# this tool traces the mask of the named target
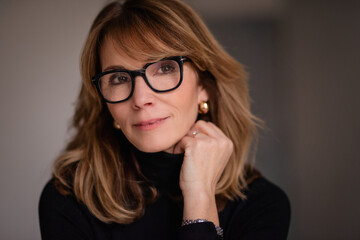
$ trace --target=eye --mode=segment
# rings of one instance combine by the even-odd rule
[[[161,73],[165,74],[173,72],[175,69],[175,67],[171,64],[164,64],[160,67],[159,72],[160,73]]]
[[[131,79],[128,73],[122,72],[111,73],[108,79],[109,86],[110,85],[118,85],[125,84],[131,82]]]
[[[146,70],[146,75],[148,78],[161,77],[167,77],[170,75],[177,74],[180,72],[178,63],[176,61],[172,60],[164,60],[157,62],[150,65]]]
[[[168,74],[176,72],[178,68],[178,63],[172,60],[163,60],[165,61],[160,61],[157,65],[157,73],[160,74]]]

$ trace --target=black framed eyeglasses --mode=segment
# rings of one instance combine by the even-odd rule
[[[100,94],[105,101],[109,103],[119,103],[128,100],[133,95],[135,84],[135,76],[142,76],[147,85],[155,92],[168,92],[178,88],[181,84],[183,77],[183,63],[190,60],[182,56],[176,56],[163,59],[159,61],[146,64],[143,68],[135,71],[123,70],[121,69],[108,71],[95,75],[92,79],[93,83],[95,84]]]

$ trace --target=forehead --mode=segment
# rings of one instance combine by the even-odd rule
[[[114,42],[112,38],[106,38],[103,42],[100,48],[100,63],[102,71],[106,69],[111,67],[116,68],[122,68],[130,70],[140,69],[144,64],[145,61],[146,63],[146,59],[141,56],[136,56],[132,57],[130,56],[121,48],[119,46],[116,42]]]
[[[183,55],[180,51],[175,50],[163,43],[159,38],[153,37],[147,41],[151,42],[151,44],[143,41],[137,37],[131,37],[123,38],[125,37],[115,38],[117,37],[112,35],[108,35],[104,37],[104,38],[100,46],[99,53],[101,69],[103,70],[111,65],[117,65],[130,70],[134,69],[138,69],[142,67],[147,63],[157,61],[164,58],[172,56]]]

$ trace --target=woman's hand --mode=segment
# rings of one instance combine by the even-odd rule
[[[233,151],[233,143],[217,126],[210,122],[199,120],[193,126],[186,135],[175,147],[175,152],[184,152],[184,160],[180,174],[180,187],[182,191],[184,199],[184,219],[194,219],[205,218],[219,225],[215,199],[215,191],[216,185]]]

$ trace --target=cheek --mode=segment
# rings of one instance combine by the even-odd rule
[[[125,109],[119,104],[111,104],[107,103],[107,106],[109,111],[113,118],[117,123],[118,124],[123,128],[125,120],[127,119],[122,116],[127,115],[125,114],[124,113]]]
[[[197,100],[193,100],[192,102],[188,104],[188,106],[184,109],[185,111],[184,115],[183,122],[186,123],[185,129],[187,133],[189,130],[195,122],[197,118],[198,114],[198,107],[196,101]]]
[[[197,99],[196,95],[192,95],[185,98],[182,98],[183,103],[184,101],[183,107],[184,115],[188,116],[193,118],[195,116],[196,118],[197,114],[197,107],[198,109],[197,103]]]
[[[196,88],[195,88],[192,83],[191,85],[185,85],[182,92],[178,94],[176,101],[178,103],[179,109],[178,109],[181,115],[182,116],[178,119],[182,122],[179,124],[187,125],[185,126],[189,129],[194,123],[197,117],[198,111],[198,98]]]

